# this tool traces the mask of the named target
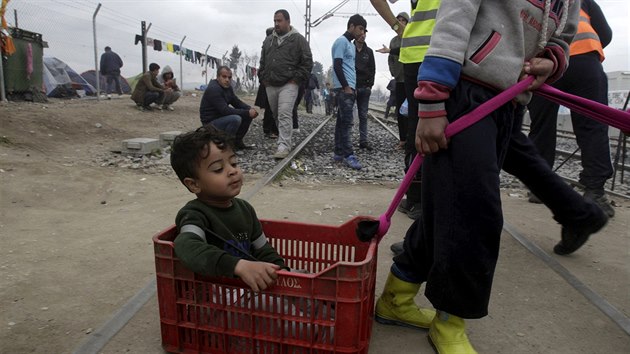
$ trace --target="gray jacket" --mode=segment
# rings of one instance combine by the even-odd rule
[[[552,82],[563,74],[568,64],[569,45],[576,31],[580,4],[573,0],[552,1],[548,0],[537,2],[526,0],[443,0],[438,11],[434,31],[418,77],[419,85],[415,97],[425,102],[420,105],[420,115],[428,111],[427,117],[444,110],[444,100],[448,97],[448,93],[457,83],[461,75],[486,84],[498,90],[504,90],[518,81],[525,61],[538,57],[550,58],[555,64],[554,72],[547,81]],[[526,104],[531,97],[531,93],[524,93],[516,97],[519,103]],[[550,13],[545,12],[545,2],[550,2]],[[546,34],[541,30],[546,26]]]
[[[312,54],[307,41],[298,31],[291,27],[291,30],[283,36],[278,36],[275,31],[265,39],[263,43],[258,76],[261,82],[268,86],[282,86],[291,80],[295,81],[299,85],[308,79],[313,66]]]

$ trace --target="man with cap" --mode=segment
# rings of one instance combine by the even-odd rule
[[[342,162],[350,168],[358,170],[362,168],[360,163],[354,154],[351,141],[351,135],[353,123],[353,109],[356,99],[356,75],[355,64],[356,48],[351,41],[364,35],[366,30],[367,22],[361,15],[356,14],[351,16],[347,24],[347,31],[335,41],[332,47],[333,71],[334,92],[337,98],[338,108],[334,140],[334,152],[333,159],[337,162]]]

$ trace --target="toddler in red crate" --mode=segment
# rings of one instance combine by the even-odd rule
[[[239,277],[255,292],[264,290],[273,285],[278,276],[277,271],[281,269],[288,269],[283,259],[268,242],[253,207],[247,201],[235,197],[240,193],[243,182],[243,175],[238,163],[238,158],[233,149],[233,140],[227,135],[209,124],[196,130],[177,136],[173,143],[171,155],[171,165],[180,180],[190,192],[196,194],[196,199],[190,201],[177,213],[176,224],[178,235],[174,242],[175,253],[185,266],[196,273],[209,276]]]

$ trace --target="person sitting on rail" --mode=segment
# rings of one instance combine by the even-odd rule
[[[189,202],[180,209],[176,217],[177,236],[174,241],[175,253],[185,266],[196,273],[209,276],[239,277],[254,291],[264,290],[273,284],[278,277],[277,270],[288,269],[283,259],[268,242],[253,207],[247,201],[235,197],[240,193],[243,182],[243,175],[234,152],[232,138],[212,125],[206,125],[194,131],[177,136],[173,143],[171,155],[171,165],[180,180],[190,192],[196,194],[197,198]]]
[[[232,72],[230,68],[226,66],[220,66],[217,70],[217,78],[210,81],[205,91],[200,104],[200,118],[202,125],[206,125],[210,124],[223,131],[236,137],[235,146],[236,150],[251,149],[252,147],[244,144],[243,139],[247,132],[251,123],[252,119],[257,117],[259,112],[239,99],[234,92],[230,84],[232,79]]]

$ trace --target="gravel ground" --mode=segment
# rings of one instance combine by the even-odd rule
[[[353,144],[356,155],[363,166],[362,170],[354,170],[332,160],[335,120],[331,119],[292,162],[289,168],[283,172],[283,177],[306,183],[347,182],[366,182],[377,183],[387,181],[400,182],[404,176],[403,152],[395,148],[399,140],[371,118],[368,123],[369,139],[374,149],[370,151],[358,148],[358,123],[353,126]],[[264,137],[262,130],[262,119],[257,119],[252,122],[249,133],[245,138],[246,144],[254,145],[254,149],[237,152],[241,157],[240,163],[245,173],[262,176],[272,169],[278,163],[271,157],[276,148],[276,140]],[[104,153],[96,158],[95,163],[103,166],[138,169],[150,174],[157,173],[168,175],[174,175],[170,167],[169,158],[169,149],[167,148],[151,156],[134,157],[113,153]],[[296,146],[302,141],[327,118],[315,106],[315,114],[310,114],[300,111],[299,131],[294,130],[292,145]],[[516,179],[505,173],[501,173],[501,188],[515,194],[524,195],[526,191],[523,185]],[[574,158],[559,169],[558,174],[577,180],[581,169],[580,161]],[[630,176],[626,175],[622,184],[618,173],[614,191],[626,195],[630,195]],[[576,147],[575,140],[559,137],[557,146],[564,151],[574,151]],[[387,125],[394,131],[398,132],[395,124],[392,119]],[[556,163],[564,161],[565,157],[559,156]],[[605,188],[610,189],[611,185],[610,179]]]

